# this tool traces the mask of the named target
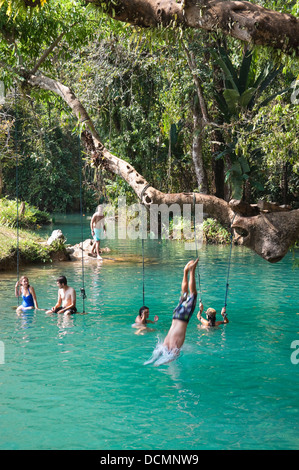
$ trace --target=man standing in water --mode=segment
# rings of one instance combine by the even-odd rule
[[[197,293],[195,275],[195,270],[198,262],[198,258],[194,261],[192,260],[188,262],[184,268],[182,283],[182,292],[179,303],[173,313],[172,323],[168,333],[162,345],[158,345],[154,351],[152,356],[149,361],[146,361],[145,364],[155,362],[155,366],[167,363],[179,356],[181,348],[184,344],[188,323],[196,307]],[[188,273],[189,275],[189,284],[188,281]]]
[[[56,313],[73,314],[77,312],[76,305],[76,294],[75,290],[67,285],[67,280],[65,276],[60,276],[57,280],[57,285],[59,289],[58,292],[58,300],[55,306],[50,310],[45,313]]]
[[[94,242],[91,251],[91,255],[93,255],[95,251],[96,253],[97,259],[101,260],[102,259],[100,255],[100,241],[104,238],[106,230],[106,228],[102,205],[98,205],[96,212],[93,215],[91,219],[90,226],[91,231]]]

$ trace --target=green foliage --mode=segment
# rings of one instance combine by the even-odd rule
[[[237,149],[250,160],[252,167],[255,163],[253,159],[259,157],[259,181],[263,183],[262,187],[263,191],[263,197],[269,200],[274,200],[284,204],[292,201],[293,207],[299,207],[299,196],[298,192],[299,180],[299,105],[288,102],[281,97],[278,97],[270,108],[262,108],[253,116],[249,133],[247,128],[241,128],[238,134]],[[283,200],[279,191],[282,183],[282,178],[288,180],[283,182],[288,186],[289,201]],[[261,190],[257,185],[256,189]],[[262,195],[260,191],[258,195]]]
[[[49,246],[40,244],[40,242],[38,241],[28,239],[24,240],[21,239],[19,245],[19,254],[21,262],[22,261],[35,263],[33,262],[49,262],[51,259],[50,255],[52,251]],[[11,246],[10,251],[11,256],[16,254],[16,246]]]
[[[55,55],[52,53],[45,57],[42,64],[44,73],[51,73],[60,60],[65,61],[72,59],[73,51],[86,45],[94,34],[95,13],[87,14],[83,9],[84,2],[72,0],[61,2],[57,0],[50,0],[43,8],[25,9],[20,8],[22,2],[10,2],[4,1],[0,7],[0,28],[4,32],[0,44],[0,60],[8,65],[8,68],[1,68],[0,75],[0,80],[4,81],[8,89],[12,87],[15,79],[20,77],[13,71],[13,67],[23,66],[27,70],[32,70],[43,53],[62,35],[61,39],[55,49]],[[15,15],[9,8],[15,9]]]
[[[111,30],[109,40],[105,39],[91,45],[87,52],[76,58],[76,64],[74,86],[78,95],[84,93],[90,111],[99,110],[94,116],[97,127],[101,132],[102,139],[111,152],[132,163],[136,170],[162,190],[187,190],[178,179],[184,170],[188,172],[188,180],[192,179],[192,166],[188,154],[191,142],[191,135],[188,122],[189,94],[183,97],[182,93],[190,84],[190,78],[186,81],[176,70],[177,63],[173,55],[178,56],[179,51],[174,49],[173,54],[169,47],[161,52],[149,51],[145,36],[140,41],[138,49],[125,29],[119,38]],[[107,192],[111,195],[112,186],[117,190],[120,186],[114,184],[114,178],[104,173],[105,182],[108,187]],[[69,63],[69,67],[73,70],[74,64]]]
[[[43,8],[20,9],[21,1],[1,1],[0,16],[0,30],[2,34],[0,44],[0,80],[4,80],[7,91],[7,99],[0,118],[0,180],[3,174],[5,194],[15,197],[15,159],[18,154],[20,169],[19,176],[20,198],[49,211],[66,211],[79,209],[79,172],[77,139],[71,133],[79,130],[71,113],[61,98],[48,92],[27,87],[16,71],[21,64],[28,72],[39,64],[38,72],[51,76],[72,87],[90,115],[100,133],[102,141],[109,150],[129,162],[155,187],[167,192],[194,191],[196,181],[191,155],[193,127],[192,109],[195,91],[193,81],[180,40],[182,38],[195,55],[198,66],[196,72],[200,78],[208,108],[213,120],[221,125],[224,144],[217,158],[225,158],[227,183],[232,184],[235,197],[242,197],[243,188],[249,184],[254,188],[253,195],[266,196],[276,187],[282,164],[287,160],[289,167],[289,183],[293,196],[296,180],[296,146],[295,127],[298,123],[292,107],[283,111],[275,110],[268,104],[280,91],[286,89],[298,74],[294,59],[276,58],[276,65],[265,67],[271,52],[258,48],[243,55],[242,46],[231,38],[224,39],[217,33],[209,35],[202,32],[177,30],[174,23],[171,27],[144,30],[114,21],[96,7],[74,0],[44,2]],[[125,195],[130,203],[137,199],[127,184],[103,170],[94,168],[86,155],[83,164],[83,199],[85,205],[92,207],[100,195],[115,203],[119,195]],[[213,188],[212,142],[216,138],[207,132],[203,144],[203,158]],[[260,0],[259,5],[294,13],[299,2],[265,1]],[[275,134],[274,147],[270,153],[271,143],[271,121]],[[211,52],[217,44],[223,45],[211,61]],[[293,139],[295,144],[293,155],[286,156]],[[15,82],[17,85],[17,104],[13,97]],[[219,92],[219,83],[224,77],[224,90]],[[275,124],[275,113],[281,117],[279,123]],[[283,64],[285,75],[277,74]],[[251,135],[260,140],[255,145]],[[213,97],[216,81],[218,93]],[[287,122],[288,112],[292,119]],[[292,70],[292,79],[287,71]]]
[[[19,229],[19,243],[17,240],[17,230],[12,228],[8,228],[0,224],[0,263],[4,260],[12,260],[16,259],[18,250],[21,262],[49,262],[51,254],[54,251],[53,246],[48,246],[45,241],[32,232],[24,229]]]
[[[218,53],[214,52],[213,54],[215,61],[222,70],[224,74],[225,84],[225,88],[222,96],[215,92],[215,97],[218,102],[219,108],[223,114],[226,122],[230,122],[233,117],[238,117],[240,113],[245,110],[251,110],[257,102],[259,107],[263,107],[276,96],[284,92],[284,90],[269,96],[264,100],[258,101],[263,92],[267,90],[270,85],[281,71],[283,67],[278,67],[270,63],[264,64],[262,71],[257,75],[254,69],[256,65],[253,63],[254,55],[253,50],[246,50],[241,63],[238,69],[234,66],[228,54],[224,48],[220,48]]]
[[[49,224],[51,221],[49,214],[46,213],[33,206],[25,205],[25,210],[24,214],[20,215],[20,212],[18,216],[17,204],[16,200],[10,200],[6,198],[2,198],[0,201],[0,225],[6,225],[4,226],[15,228],[19,222],[19,228],[36,228],[42,225]],[[19,204],[19,212],[20,210],[20,202]]]
[[[202,229],[203,238],[203,242],[209,244],[229,244],[231,241],[231,236],[227,229],[221,225],[218,221],[212,218],[208,218],[203,221],[202,226],[196,227],[197,238]],[[175,216],[169,220],[169,226],[162,226],[162,231],[161,236],[162,238],[170,236],[171,237],[175,233],[177,238],[179,233],[181,235],[181,239],[185,241],[184,235],[190,231],[190,220],[186,220],[181,216]]]
[[[218,54],[214,51],[213,55],[215,61],[222,71],[224,76],[224,89],[222,95],[215,91],[214,95],[222,114],[224,122],[233,124],[233,132],[224,150],[218,154],[217,158],[229,157],[231,163],[226,173],[226,180],[232,184],[232,198],[243,199],[244,187],[245,183],[249,181],[252,186],[262,189],[260,178],[256,171],[254,162],[256,158],[264,149],[259,145],[258,150],[253,148],[253,154],[249,151],[244,152],[244,147],[238,141],[240,134],[248,136],[252,130],[252,120],[261,109],[266,115],[269,111],[267,105],[280,95],[286,92],[289,88],[280,89],[272,91],[272,85],[281,73],[283,67],[274,65],[269,62],[258,67],[258,57],[256,52],[246,49],[239,67],[235,67],[225,48],[220,48]]]
[[[211,218],[207,218],[203,223],[203,238],[206,243],[213,244],[229,244],[231,240],[230,235],[226,228],[225,228],[216,220]]]

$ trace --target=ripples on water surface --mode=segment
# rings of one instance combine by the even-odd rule
[[[183,266],[195,253],[185,251],[182,243],[149,241],[145,245],[145,298],[152,316],[157,313],[160,318],[153,331],[138,337],[131,326],[142,301],[142,263],[140,242],[108,242],[113,250],[109,256],[123,259],[117,262],[108,261],[101,265],[94,261],[84,264],[84,279],[87,296],[85,303],[86,314],[65,318],[59,315],[48,316],[41,310],[19,318],[12,307],[17,301],[13,298],[16,273],[0,273],[0,339],[5,345],[5,363],[0,366],[0,416],[1,449],[176,449],[189,450],[212,449],[297,449],[299,444],[298,429],[298,366],[291,363],[291,343],[299,338],[298,271],[292,269],[292,259],[289,255],[280,263],[272,266],[249,251],[239,248],[233,249],[228,306],[229,325],[212,330],[199,329],[195,313],[191,319],[181,356],[174,362],[160,367],[144,366],[158,341],[165,337],[171,322],[171,313],[178,300]],[[204,247],[200,252],[201,287],[205,309],[211,304],[219,310],[224,301],[228,251],[228,247]],[[54,304],[57,296],[56,277],[61,274],[67,274],[69,284],[79,290],[82,285],[81,263],[63,263],[58,265],[28,268],[26,273],[36,290],[40,308],[48,308]],[[82,310],[82,300],[79,296],[78,303]],[[76,226],[69,237],[76,235]]]

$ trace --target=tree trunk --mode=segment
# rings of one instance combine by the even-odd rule
[[[193,53],[189,51],[185,45],[185,50],[189,67],[192,74],[197,94],[198,102],[195,98],[193,105],[193,133],[192,156],[193,161],[198,184],[199,192],[204,194],[208,194],[208,182],[207,173],[204,165],[202,151],[204,131],[206,125],[209,120],[207,109],[200,80],[196,72],[197,67]]]
[[[171,0],[121,0],[117,1],[105,0],[86,0],[86,2],[95,4],[113,18],[120,21],[144,27],[170,26],[168,25],[187,27],[212,31],[220,31],[225,34],[254,45],[268,46],[281,50],[290,55],[299,55],[299,21],[296,17],[264,8],[247,1],[197,0],[187,0],[183,1]]]
[[[217,159],[213,158],[213,170],[214,174],[215,192],[215,196],[220,198],[225,199],[224,173],[224,159]],[[211,146],[212,155],[219,153],[222,149],[222,143],[224,143],[222,133],[217,129],[213,129],[211,133],[211,137],[212,141]]]

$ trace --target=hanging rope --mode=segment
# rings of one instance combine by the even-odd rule
[[[224,306],[226,309],[227,304],[227,300],[229,287],[229,280],[231,261],[232,252],[233,240],[233,232],[232,227],[236,214],[235,214],[232,220],[230,230],[231,233],[230,238],[230,247],[229,256],[227,273],[226,288],[225,297]]]
[[[17,283],[19,280],[19,257],[20,259],[19,252],[19,166],[18,145],[18,119],[17,98],[17,93],[16,84],[15,87],[15,145],[16,167],[16,189],[17,221],[17,226],[16,224],[17,230]],[[19,288],[18,290],[18,304],[19,302]]]
[[[144,239],[142,235],[142,263],[143,281],[143,285],[142,289],[143,301],[142,305],[144,306],[145,304],[145,269],[144,244]],[[152,185],[148,184],[147,184],[142,190],[140,197],[141,201],[141,205],[145,191]]]
[[[80,197],[80,213],[81,231],[81,235],[82,265],[82,287],[80,288],[81,298],[82,296],[83,309],[83,313],[85,313],[85,304],[86,294],[85,289],[84,268],[84,263],[83,234],[83,205],[82,184],[82,158],[80,144],[80,139],[78,136],[78,145],[79,171],[79,175]]]
[[[142,255],[143,277],[143,291],[142,289],[143,297],[143,302],[142,304],[144,307],[145,303],[145,271],[144,254],[144,240],[142,236]]]
[[[194,234],[195,240],[196,258],[200,257],[198,255],[197,240],[196,242],[197,237],[196,232],[196,221],[195,214],[196,198],[194,192],[193,195],[193,206],[194,224]],[[203,302],[202,301],[201,285],[200,280],[200,274],[199,269],[197,269],[199,290],[199,303]]]

